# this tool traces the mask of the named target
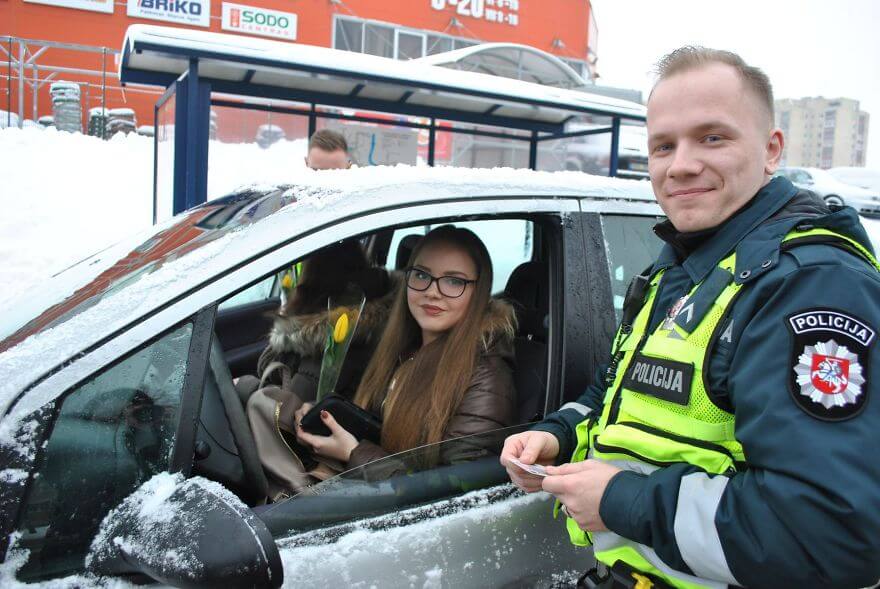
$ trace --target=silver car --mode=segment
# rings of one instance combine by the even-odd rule
[[[591,551],[569,545],[563,522],[552,517],[553,498],[545,494],[523,495],[510,485],[497,457],[505,437],[580,395],[609,348],[628,280],[652,260],[661,246],[651,230],[661,213],[646,183],[572,173],[396,167],[316,173],[297,185],[246,189],[189,210],[147,233],[107,248],[52,278],[52,288],[36,292],[0,316],[0,498],[1,553],[19,580],[32,581],[90,573],[190,586],[504,587],[570,585],[593,563]],[[231,388],[231,378],[253,370],[268,333],[267,315],[279,307],[279,275],[292,264],[339,240],[359,240],[377,266],[397,268],[407,238],[443,222],[470,227],[487,243],[498,278],[494,289],[519,307],[520,329],[516,339],[519,426],[444,443],[469,447],[470,461],[429,467],[421,456],[437,448],[419,448],[347,472],[288,499],[261,507],[265,482],[240,401]],[[387,459],[404,466],[402,475],[379,477]]]
[[[824,199],[829,205],[840,206],[850,206],[854,208],[862,215],[872,217],[880,217],[880,192],[865,189],[842,182],[826,171],[817,168],[799,167],[784,167],[777,170],[776,175],[788,178],[797,187],[811,191]]]

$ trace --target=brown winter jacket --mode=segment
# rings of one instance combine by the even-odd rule
[[[475,367],[470,385],[455,413],[448,424],[443,436],[444,440],[481,433],[513,425],[516,418],[516,395],[513,376],[514,358],[513,342],[516,326],[515,312],[510,304],[501,300],[493,299],[483,321],[481,353]],[[346,467],[352,469],[389,455],[382,447],[362,439],[352,453]],[[444,462],[454,462],[456,457],[445,454],[440,459]]]

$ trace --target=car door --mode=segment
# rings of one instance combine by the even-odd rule
[[[21,573],[39,579],[81,570],[93,528],[120,497],[158,469],[189,473],[199,455],[197,434],[200,410],[207,405],[202,397],[208,375],[217,304],[258,282],[264,280],[317,249],[343,239],[424,220],[477,219],[508,215],[540,219],[547,227],[555,227],[551,287],[556,304],[551,305],[550,330],[547,408],[558,407],[560,390],[566,389],[563,353],[565,339],[561,309],[570,302],[571,283],[587,280],[566,269],[567,260],[583,257],[583,244],[575,199],[531,198],[491,199],[487,198],[393,207],[350,217],[256,257],[253,262],[230,270],[182,298],[167,302],[155,313],[67,363],[28,390],[12,409],[29,417],[21,420],[20,445],[2,447],[9,468],[0,484],[5,506],[2,512],[3,538],[27,539],[36,564]],[[154,357],[179,359],[167,381],[178,385],[171,405],[142,395],[145,384],[164,371],[153,367]],[[191,332],[175,354],[153,347],[187,324]],[[96,443],[111,449],[100,451],[89,446],[91,438],[75,433],[96,428],[106,432]],[[530,499],[544,504],[542,525],[554,525],[549,515],[549,498]],[[56,465],[61,475],[48,477],[50,490],[35,482]],[[479,518],[483,504],[464,501],[465,511]],[[104,493],[101,486],[118,473],[123,481]],[[77,497],[77,510],[65,510],[67,497]],[[143,353],[147,354],[132,371],[127,362]],[[491,504],[516,501],[503,493]],[[453,498],[476,489],[463,486]],[[491,543],[484,546],[487,552],[502,548]],[[554,529],[559,540],[563,531],[557,522]],[[84,521],[74,517],[77,512],[88,513]],[[84,389],[90,399],[78,401]],[[497,566],[510,566],[503,557]],[[114,403],[102,401],[109,394]],[[515,557],[502,551],[501,556]]]

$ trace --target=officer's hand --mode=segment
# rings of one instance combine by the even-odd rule
[[[552,494],[565,506],[568,513],[577,523],[580,528],[587,531],[603,531],[607,529],[599,514],[599,508],[602,497],[609,481],[622,470],[607,463],[594,460],[547,467],[548,476],[542,480],[542,489]]]
[[[527,431],[507,437],[500,458],[501,464],[505,467],[512,482],[518,487],[528,493],[540,491],[542,477],[528,473],[509,461],[513,457],[526,464],[540,464],[545,465],[552,464],[559,452],[559,443],[555,436],[547,432],[541,431]]]

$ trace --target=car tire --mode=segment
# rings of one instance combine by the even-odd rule
[[[841,207],[846,205],[843,200],[840,196],[831,194],[833,195],[826,195],[824,198],[826,204],[830,206]]]

